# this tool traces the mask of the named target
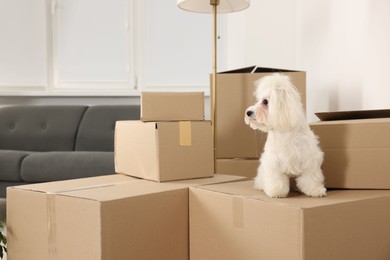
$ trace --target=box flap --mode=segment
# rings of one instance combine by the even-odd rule
[[[101,202],[115,200],[144,195],[198,186],[209,184],[223,183],[227,182],[243,180],[245,178],[241,176],[225,175],[218,174],[213,177],[188,180],[177,181],[162,183],[130,177],[130,176],[118,174],[113,175],[87,178],[55,182],[51,182],[39,184],[24,185],[11,187],[11,188],[16,189],[36,192],[66,196],[99,201]]]
[[[83,189],[71,191],[62,192],[61,195],[99,201],[100,202],[116,200],[129,198],[158,193],[174,190],[186,188],[187,187],[173,187],[159,183],[151,181],[138,179],[131,182],[121,183],[91,188],[89,189]]]
[[[251,199],[265,201],[285,206],[297,207],[303,209],[319,207],[341,203],[345,203],[368,199],[383,197],[390,197],[390,190],[332,190],[328,191],[327,197],[317,198],[309,197],[297,192],[290,192],[289,197],[285,198],[271,198],[266,196],[264,192],[254,189],[254,181],[244,181],[221,184],[196,187],[197,189],[201,189],[233,195]]]
[[[169,184],[173,186],[182,185],[189,186],[187,187],[192,187],[222,183],[226,183],[230,182],[241,181],[246,179],[246,177],[242,176],[228,175],[218,174],[214,174],[214,176],[213,177],[185,180],[173,181],[168,183],[168,182],[165,184]]]
[[[58,193],[64,191],[76,190],[81,189],[87,189],[97,187],[108,186],[112,185],[125,183],[134,181],[139,179],[130,176],[119,174],[113,174],[111,175],[100,176],[94,177],[84,178],[69,180],[50,182],[34,184],[22,185],[10,187],[11,188],[24,190],[29,191],[33,191],[45,193]]]
[[[384,149],[382,148],[388,149],[390,146],[390,118],[379,118],[375,119],[364,119],[348,120],[326,121],[322,121],[309,124],[314,133],[319,137],[320,145],[323,149]]]
[[[369,119],[357,119],[343,120],[339,120],[319,121],[311,123],[309,124],[315,126],[328,125],[355,125],[362,124],[360,125],[369,124],[382,124],[387,123],[387,125],[390,121],[390,118],[373,118]]]
[[[221,72],[217,73],[219,74],[236,73],[270,73],[287,72],[299,72],[295,70],[280,69],[274,68],[261,67],[255,66],[249,66],[251,67],[240,68],[238,69]]]
[[[160,183],[152,181],[139,179],[133,179],[132,181],[113,183],[110,184],[91,187],[86,187],[83,189],[69,189],[68,191],[64,191],[59,194],[63,195],[99,201],[108,201],[128,198],[169,191],[181,189],[186,189],[189,187],[199,186],[209,184],[223,183],[228,182],[241,180],[245,178],[239,176],[217,175],[214,177],[179,181]]]
[[[390,118],[390,109],[382,109],[380,110],[360,110],[348,111],[326,112],[319,112],[315,113],[318,118],[322,121],[341,120],[361,119],[378,118]]]
[[[257,66],[252,66],[248,67],[242,68],[231,70],[220,72],[218,72],[218,74],[235,73],[250,73],[254,71],[255,69],[256,71]]]

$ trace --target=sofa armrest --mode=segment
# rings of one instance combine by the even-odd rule
[[[109,106],[92,106],[88,108],[84,115],[80,124],[77,136],[75,148],[76,151],[114,151],[114,140],[115,122],[121,120],[139,120],[140,116],[140,109],[139,105],[113,105]]]

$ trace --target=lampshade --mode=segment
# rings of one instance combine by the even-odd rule
[[[211,13],[213,12],[213,8],[211,4],[210,5],[210,0],[177,0],[177,5],[182,9],[187,11],[203,13]],[[250,3],[250,0],[219,0],[219,2],[217,10],[218,13],[227,13],[240,11],[245,9],[249,7]]]

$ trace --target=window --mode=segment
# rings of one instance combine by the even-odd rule
[[[143,34],[138,37],[145,44],[140,44],[142,57],[139,62],[141,69],[139,73],[140,84],[147,90],[172,90],[183,91],[188,90],[209,92],[209,76],[212,70],[212,15],[188,12],[182,10],[177,7],[175,0],[168,1],[156,0],[142,0],[143,6],[139,8],[146,14],[138,24],[142,29]],[[224,59],[224,55],[218,55],[219,60],[218,64],[219,68],[223,69]],[[223,52],[223,42],[224,36],[219,41],[219,49]],[[224,27],[220,26],[218,31],[221,36],[224,32]],[[219,15],[219,20],[224,21],[223,17]]]
[[[127,90],[134,89],[133,36],[134,29],[133,16],[133,2],[126,0],[55,0],[52,7],[53,13],[52,29],[53,35],[53,89],[57,90],[74,89],[83,90],[87,89],[96,91],[101,90]]]
[[[45,89],[49,85],[47,68],[48,62],[46,24],[46,5],[45,0],[4,0],[0,2],[0,86],[3,93],[16,93],[19,91],[37,91]]]
[[[154,90],[203,91],[207,93],[209,89],[209,75],[211,71],[212,15],[186,12],[176,7],[176,1],[148,0],[2,0],[0,4],[0,95],[73,96],[124,96],[138,95],[138,90]],[[218,45],[223,46],[222,40]],[[219,64],[224,63],[220,59]]]

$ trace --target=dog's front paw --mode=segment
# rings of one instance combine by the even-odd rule
[[[284,198],[288,196],[289,190],[287,189],[271,189],[273,190],[268,189],[264,189],[265,194],[269,197],[274,198]]]
[[[274,198],[286,198],[288,195],[288,193],[267,193],[266,191],[266,195],[269,197]]]
[[[326,192],[327,192],[326,188],[322,186],[321,186],[314,188],[307,191],[304,193],[308,196],[315,197],[324,197],[326,196]]]

